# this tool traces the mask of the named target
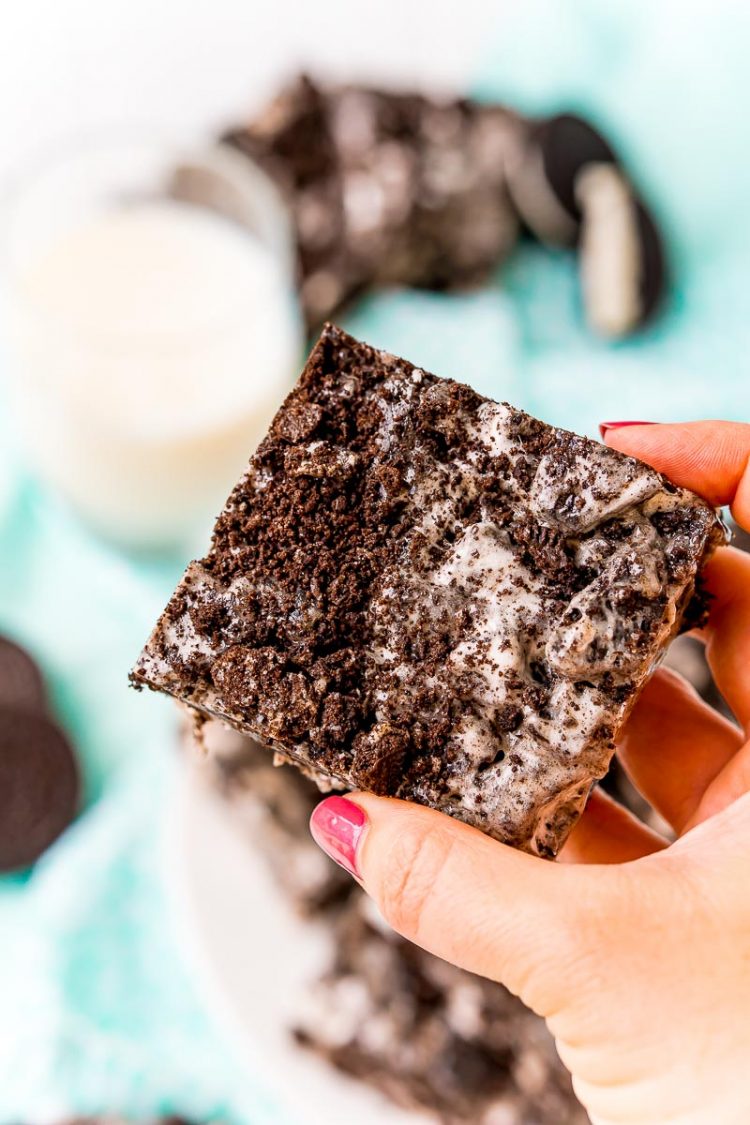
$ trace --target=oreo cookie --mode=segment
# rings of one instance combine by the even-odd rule
[[[636,216],[638,227],[642,260],[642,265],[639,283],[639,290],[641,305],[641,323],[645,323],[657,310],[662,300],[667,286],[668,274],[663,242],[654,218],[639,199],[636,204]]]
[[[10,872],[30,866],[52,844],[76,816],[80,791],[79,772],[73,750],[63,733],[48,719],[43,716],[5,707],[0,710],[0,872]]]
[[[578,245],[584,304],[589,324],[601,335],[612,338],[622,337],[644,323],[658,306],[665,287],[665,266],[661,242],[655,224],[620,168],[616,164],[596,163],[583,167],[576,178],[576,197],[582,212]]]
[[[541,124],[535,139],[540,150],[544,172],[549,185],[560,205],[578,222],[581,218],[580,204],[576,197],[576,180],[582,169],[591,164],[618,164],[617,158],[608,141],[588,122],[576,115],[567,113],[554,116]]]
[[[34,660],[26,651],[6,637],[0,636],[0,708],[8,707],[27,712],[43,714],[47,708],[47,698],[41,672]]]
[[[48,701],[42,673],[33,658],[20,646],[6,637],[0,636],[0,872],[14,871],[31,865],[73,820],[77,810],[80,786],[79,771],[74,751],[65,736],[48,715]]]
[[[546,244],[577,246],[579,255],[587,322],[602,336],[618,339],[642,326],[657,309],[666,288],[667,271],[661,237],[653,217],[636,190],[612,145],[593,125],[578,115],[566,113],[553,116],[528,131],[526,144],[511,167],[509,175],[512,197],[530,233]]]

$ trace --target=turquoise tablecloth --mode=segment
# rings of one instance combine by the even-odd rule
[[[246,1060],[241,1066],[195,994],[180,955],[160,849],[163,813],[176,764],[174,714],[166,702],[127,691],[126,670],[185,560],[135,561],[95,541],[53,497],[45,494],[11,461],[9,422],[3,412],[5,434],[0,426],[0,628],[28,644],[45,666],[59,714],[80,747],[86,770],[87,811],[29,877],[0,880],[0,1120],[46,1120],[75,1112],[122,1111],[138,1117],[164,1110],[257,1123],[280,1120],[273,1093]],[[742,154],[746,60],[750,46],[750,12],[733,3],[694,5],[526,0],[505,22],[494,42],[482,90],[539,110],[564,105],[593,108],[627,153],[671,235],[675,283],[667,314],[641,338],[614,346],[594,342],[581,324],[574,264],[569,256],[526,247],[485,293],[454,298],[422,294],[385,294],[366,301],[349,320],[353,330],[440,372],[467,379],[488,394],[511,398],[552,421],[592,432],[598,419],[629,416],[655,419],[750,415],[747,278],[750,267],[750,159]]]

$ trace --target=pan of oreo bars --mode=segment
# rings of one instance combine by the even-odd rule
[[[544,1024],[506,990],[439,961],[389,930],[357,884],[314,848],[306,825],[322,791],[358,789],[421,803],[466,822],[505,843],[553,861],[599,781],[632,798],[611,763],[618,731],[671,641],[702,618],[701,567],[726,535],[716,511],[644,464],[354,338],[334,324],[360,295],[385,284],[451,291],[482,284],[523,238],[570,249],[577,259],[584,311],[592,331],[613,339],[639,330],[658,310],[668,271],[657,224],[612,145],[592,124],[569,112],[532,120],[509,107],[348,85],[326,86],[301,77],[255,118],[231,128],[223,139],[270,175],[288,208],[296,234],[299,293],[313,347],[303,371],[227,500],[202,558],[190,562],[130,674],[133,685],[169,694],[188,709],[209,764],[204,772],[236,825],[270,866],[276,884],[301,919],[328,928],[331,958],[289,1022],[290,1039],[326,1064],[447,1125],[586,1122]]]

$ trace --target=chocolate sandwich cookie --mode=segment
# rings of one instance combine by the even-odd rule
[[[578,245],[585,311],[588,321],[599,334],[613,338],[623,336],[645,323],[657,308],[666,286],[666,268],[662,241],[655,221],[634,187],[612,145],[591,123],[573,114],[554,115],[528,131],[526,143],[511,166],[509,182],[513,199],[528,229],[541,241],[551,245]]]
[[[30,655],[17,644],[5,637],[0,636],[0,708],[10,707],[22,711],[42,714],[46,711],[47,703],[46,693],[40,669]]]
[[[562,207],[576,220],[580,219],[580,205],[576,198],[575,183],[580,170],[591,164],[617,164],[618,160],[610,144],[589,122],[573,114],[559,114],[542,123],[537,133],[536,140],[540,150],[544,171],[551,189]]]
[[[21,869],[32,864],[75,818],[79,798],[79,773],[73,750],[62,732],[44,716],[3,706],[0,710],[0,871],[7,872]]]

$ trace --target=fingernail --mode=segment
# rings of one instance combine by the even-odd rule
[[[359,878],[359,872],[357,864],[357,848],[367,827],[367,818],[361,807],[345,797],[333,796],[324,800],[314,809],[310,821],[310,830],[315,841],[328,855],[354,877]]]
[[[602,440],[606,439],[605,438],[608,430],[639,425],[651,425],[656,424],[649,421],[631,420],[626,420],[624,421],[607,421],[599,424],[599,429]]]

